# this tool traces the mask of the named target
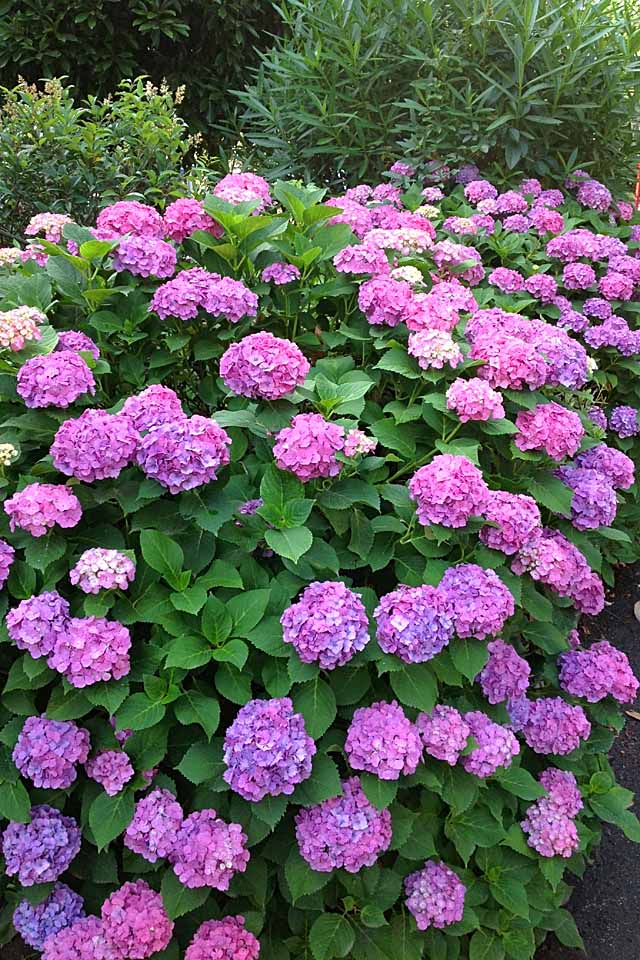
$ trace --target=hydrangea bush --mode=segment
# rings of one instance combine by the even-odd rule
[[[426,182],[404,161],[377,187],[361,185],[333,198],[320,189],[236,173],[223,179],[206,201],[173,201],[163,211],[132,200],[111,204],[88,226],[44,219],[27,227],[25,246],[0,256],[1,518],[0,845],[4,861],[2,936],[18,933],[47,960],[211,960],[353,957],[357,960],[530,960],[548,930],[573,947],[581,938],[563,904],[599,839],[602,820],[640,841],[630,792],[616,783],[606,755],[639,686],[625,656],[607,641],[582,642],[579,620],[603,610],[616,565],[637,559],[640,522],[634,466],[639,449],[640,235],[631,207],[580,171],[560,187],[530,179],[501,194],[474,169],[432,171]]]

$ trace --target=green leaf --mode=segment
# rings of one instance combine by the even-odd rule
[[[53,720],[71,720],[80,718],[90,712],[92,705],[82,691],[75,688],[65,691],[62,685],[58,685],[53,688],[46,710],[47,718]]]
[[[400,430],[393,418],[384,418],[371,424],[371,431],[376,438],[384,447],[397,452],[407,459],[412,459],[416,451],[416,441],[417,431],[412,429],[412,425],[406,425]]]
[[[313,760],[311,776],[298,785],[292,797],[292,801],[303,806],[311,806],[342,794],[341,780],[337,766],[331,758],[322,753],[317,753]]]
[[[362,511],[356,509],[351,512],[350,521],[350,525],[351,535],[349,543],[349,550],[361,559],[366,561],[370,554],[374,538],[374,532],[371,522]]]
[[[337,712],[335,697],[332,690],[324,680],[317,678],[303,685],[294,695],[293,700],[296,711],[302,713],[305,720],[306,732],[315,740],[322,736],[332,724]]]
[[[215,648],[212,652],[212,658],[219,662],[227,662],[231,663],[241,671],[246,663],[249,653],[249,649],[246,643],[240,639],[234,638],[229,641],[222,646]]]
[[[172,869],[166,869],[163,874],[161,886],[161,892],[165,908],[170,919],[174,920],[202,906],[211,892],[209,887],[199,888],[189,888],[183,885]]]
[[[290,560],[295,563],[308,551],[313,542],[313,535],[307,527],[293,527],[282,530],[268,529],[265,533],[265,539],[267,543],[278,555]]]
[[[259,624],[262,619],[270,598],[270,589],[258,589],[244,592],[233,598],[226,605],[233,623],[232,629],[234,636],[245,638],[249,636],[250,632]]]
[[[326,885],[331,878],[333,872],[322,873],[313,871],[294,847],[285,864],[285,876],[293,901],[297,901],[301,897],[314,893]]]
[[[557,938],[564,946],[585,950],[584,942],[579,932],[573,917],[566,909],[558,909],[545,918],[546,923],[554,932]]]
[[[549,475],[538,481],[532,481],[529,485],[529,492],[540,504],[554,513],[564,517],[570,516],[573,491],[558,478]]]
[[[525,886],[520,882],[509,876],[490,883],[490,890],[496,901],[507,909],[512,913],[524,919],[529,919],[529,909],[527,893]]]
[[[553,618],[553,607],[550,601],[537,590],[531,581],[523,579],[522,588],[522,605],[526,611],[536,620],[546,623],[551,623]]]
[[[182,725],[198,724],[202,727],[209,741],[218,726],[220,717],[220,706],[216,698],[207,695],[197,690],[188,690],[174,703],[173,708],[177,719]]]
[[[140,534],[140,547],[145,561],[151,568],[166,578],[175,577],[182,569],[184,561],[184,555],[181,547],[173,540],[162,532],[154,530],[143,530]]]
[[[427,712],[431,711],[437,702],[438,692],[438,686],[434,674],[427,663],[405,665],[399,670],[393,672],[390,677],[390,682],[394,692],[402,704]]]
[[[397,780],[383,780],[369,773],[363,773],[360,778],[364,792],[370,802],[379,810],[387,809],[393,802],[397,793],[399,784]]]
[[[488,661],[489,653],[486,644],[475,639],[457,638],[449,646],[449,652],[454,666],[472,683]]]
[[[44,571],[55,561],[64,556],[66,549],[66,543],[64,539],[51,534],[46,536],[37,538],[30,538],[25,548],[25,559],[28,565],[37,570]]]
[[[133,791],[125,789],[115,796],[111,797],[104,791],[100,792],[91,805],[89,812],[89,824],[99,850],[103,849],[113,840],[122,834],[133,818],[135,805]]]
[[[118,712],[117,719],[117,730],[130,729],[137,731],[147,729],[159,723],[164,717],[167,708],[163,703],[153,702],[143,693],[135,693],[125,700]]]
[[[287,506],[290,502],[304,498],[304,485],[291,473],[279,470],[272,464],[265,469],[260,485],[260,495],[265,505],[271,508],[284,519]]]
[[[172,639],[166,648],[166,656],[165,663],[168,668],[177,667],[189,670],[195,669],[209,662],[212,657],[212,648],[202,636],[180,636]]]
[[[30,598],[36,592],[36,574],[30,565],[20,560],[16,559],[11,566],[10,574],[7,583],[7,587],[11,595],[15,598],[19,600]]]
[[[319,916],[312,925],[309,936],[309,943],[315,960],[328,960],[347,957],[353,945],[355,937],[352,926],[346,918],[337,914],[326,913]]]
[[[222,758],[222,751],[221,742],[215,740],[213,744],[205,743],[195,743],[189,748],[176,768],[181,774],[193,784],[198,785],[209,781],[220,780],[225,768]]]
[[[207,599],[201,618],[202,629],[205,636],[211,644],[218,645],[222,643],[230,636],[233,625],[232,617],[226,606],[218,598],[211,596]]]
[[[234,666],[228,663],[223,663],[218,669],[215,676],[215,683],[218,690],[222,696],[234,703],[240,705],[244,705],[250,699],[252,695],[250,678],[246,674],[242,673]]]
[[[403,348],[393,347],[384,353],[374,368],[399,374],[410,379],[416,379],[421,375],[416,361],[412,359]]]
[[[251,812],[263,822],[267,824],[272,830],[275,826],[283,817],[288,805],[289,799],[287,796],[277,796],[279,797],[266,796],[262,801],[251,804]]]
[[[380,506],[380,498],[376,490],[369,482],[356,478],[349,478],[338,480],[327,490],[322,493],[319,498],[319,503],[323,506],[333,510],[343,510],[351,508],[356,503],[364,503],[379,512]]]
[[[505,955],[503,946],[497,933],[491,930],[478,930],[472,935],[469,946],[469,960],[503,960]]]
[[[529,771],[513,765],[507,768],[499,768],[494,776],[496,781],[505,789],[519,798],[530,801],[537,799],[545,795],[545,791]]]
[[[196,615],[204,605],[207,599],[207,591],[201,584],[194,584],[193,586],[182,591],[170,594],[170,600],[175,609],[189,614]]]
[[[31,804],[29,795],[21,781],[17,780],[16,782],[10,783],[6,782],[0,783],[0,818],[5,818],[9,820],[25,823],[29,822],[30,818],[30,810]]]

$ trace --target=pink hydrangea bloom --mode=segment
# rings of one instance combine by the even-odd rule
[[[502,267],[497,267],[488,276],[487,281],[489,284],[497,287],[503,292],[508,293],[513,293],[521,291],[525,288],[525,281],[523,276],[518,271]]]
[[[438,589],[428,585],[412,587],[401,584],[393,591],[381,597],[380,602],[374,612],[377,625],[377,640],[384,653],[395,654],[408,663],[418,663],[430,660],[448,644],[454,633],[454,625],[448,606],[447,598]]]
[[[35,787],[49,789],[66,789],[77,779],[76,764],[86,762],[90,747],[90,739],[88,731],[79,727],[71,721],[52,721],[43,716],[31,716],[26,718],[12,754],[13,761],[22,775],[31,780]]]
[[[602,297],[608,300],[628,301],[632,298],[634,290],[634,282],[628,277],[621,273],[609,272],[598,281],[598,289]]]
[[[548,766],[538,777],[540,783],[547,792],[549,798],[557,809],[563,814],[570,817],[575,817],[583,807],[583,802],[576,778],[573,773]]]
[[[222,316],[232,323],[236,323],[246,317],[256,317],[258,307],[258,297],[243,282],[228,277],[223,277],[211,282],[205,288],[202,306],[207,313],[217,317]]]
[[[34,236],[43,234],[45,239],[52,243],[59,244],[62,239],[62,232],[65,225],[73,222],[72,218],[65,214],[60,214],[48,211],[36,214],[31,218],[24,231],[26,236]]]
[[[87,409],[78,418],[65,420],[57,430],[50,452],[56,469],[65,474],[89,483],[99,479],[116,478],[126,466],[132,462],[137,450],[140,437],[130,420],[122,414],[110,414],[103,410]]]
[[[283,641],[293,645],[302,662],[307,663],[318,662],[322,669],[331,670],[344,665],[358,652],[364,648],[369,640],[368,621],[365,608],[360,597],[341,582],[325,581],[311,583],[302,592],[297,601],[285,610],[280,621],[283,628]]]
[[[202,923],[196,932],[185,954],[185,960],[257,960],[260,952],[260,944],[254,935],[244,928],[245,921],[243,917],[238,915],[224,918],[220,920],[209,920]]]
[[[530,705],[528,715],[523,731],[526,742],[533,751],[540,754],[566,755],[579,747],[581,740],[587,740],[591,731],[591,726],[581,706],[572,706],[559,697],[535,699]]]
[[[549,857],[560,856],[564,858],[570,858],[579,845],[579,840],[577,831],[574,821],[569,817],[561,813],[553,802],[547,798],[543,798],[530,805],[525,818],[521,823],[522,829],[528,835],[527,844],[542,856]]]
[[[118,240],[126,234],[130,234],[136,237],[148,237],[162,239],[164,232],[164,227],[161,215],[153,208],[137,201],[119,201],[101,210],[96,221],[95,236],[101,240]]]
[[[423,369],[435,368],[442,369],[446,363],[453,368],[463,362],[463,356],[459,346],[453,340],[450,334],[445,331],[434,329],[429,329],[409,334],[408,349],[409,354],[417,358],[419,366]]]
[[[186,418],[180,399],[172,389],[160,384],[152,384],[139,393],[126,399],[121,412],[130,420],[136,430],[141,432],[166,423],[172,423]]]
[[[198,415],[153,427],[140,441],[136,455],[137,463],[148,477],[156,480],[173,494],[192,489],[215,480],[221,467],[229,463],[231,438],[214,420]]]
[[[358,305],[372,325],[384,324],[390,327],[395,327],[401,322],[406,320],[412,310],[415,297],[411,285],[401,279],[396,279],[386,276],[376,276],[360,285],[358,296]]]
[[[611,205],[613,200],[611,193],[603,184],[593,179],[589,179],[582,182],[579,187],[577,193],[578,202],[587,207],[593,209],[603,212],[607,211]]]
[[[358,429],[352,429],[347,434],[345,439],[344,452],[345,456],[350,457],[372,453],[377,448],[377,441],[373,438],[368,436],[362,431]]]
[[[335,269],[339,272],[358,274],[384,275],[389,273],[389,262],[383,248],[377,245],[364,243],[356,245],[349,245],[345,247],[334,256],[333,261]]]
[[[514,441],[519,450],[544,450],[550,458],[557,460],[574,456],[577,452],[585,432],[578,414],[565,408],[554,402],[538,405],[532,410],[520,411],[516,418],[517,433]]]
[[[581,309],[585,315],[602,320],[608,319],[613,314],[613,309],[610,303],[606,300],[596,297],[586,299]]]
[[[356,710],[348,730],[345,746],[345,752],[351,768],[355,770],[363,770],[373,774],[384,780],[397,780],[401,774],[408,775],[415,772],[422,756],[422,744],[415,726],[410,722],[397,702],[390,703],[380,702]]]
[[[195,812],[186,817],[176,836],[176,841],[172,857],[173,868],[181,883],[188,888],[212,887],[225,892],[234,874],[245,871],[250,855],[246,848],[247,838],[239,824],[226,822],[216,816],[216,810],[209,809]]]
[[[174,242],[181,243],[197,230],[205,231],[218,238],[223,235],[223,228],[207,214],[201,201],[193,198],[179,198],[168,205],[165,210],[163,218],[165,236]]]
[[[473,360],[482,360],[483,364],[478,370],[478,376],[487,380],[492,388],[519,390],[526,388],[537,389],[545,383],[548,371],[546,362],[533,344],[507,333],[491,331],[477,336],[473,340],[473,346],[469,356]]]
[[[14,548],[4,540],[0,538],[0,588],[2,588],[7,581],[14,558],[15,554]]]
[[[478,285],[484,277],[485,273],[480,253],[473,247],[455,243],[449,240],[444,240],[435,244],[433,251],[433,257],[436,267],[446,275],[450,274],[455,276],[457,272],[456,268],[471,261],[473,265],[458,273],[459,277],[465,280],[472,286]]]
[[[426,930],[430,927],[441,929],[460,921],[463,915],[466,887],[449,867],[440,862],[427,861],[422,869],[407,876],[404,883],[407,909],[413,914],[419,930]]]
[[[22,600],[16,607],[9,611],[6,618],[7,632],[19,650],[25,650],[35,659],[48,655],[53,651],[59,636],[66,628],[69,617],[69,604],[54,590]]]
[[[85,360],[77,353],[70,351],[61,351],[29,358],[20,368],[17,378],[17,392],[29,408],[53,407],[66,408],[83,394],[95,394],[95,381],[91,371]]]
[[[531,669],[527,661],[517,653],[513,646],[499,639],[488,643],[489,659],[477,678],[481,685],[484,695],[491,704],[500,703],[510,699],[524,696],[528,688]]]
[[[182,807],[171,792],[164,789],[155,789],[136,803],[134,816],[126,830],[124,837],[124,845],[151,863],[155,863],[159,859],[171,856],[175,846],[176,838],[184,818]]]
[[[261,274],[261,279],[265,282],[272,282],[277,285],[284,285],[299,279],[301,275],[298,267],[293,264],[282,262],[275,262],[264,268]]]
[[[579,262],[577,263],[568,263],[563,267],[562,284],[568,290],[585,290],[594,285],[596,280],[595,270],[588,264]]]
[[[430,714],[424,713],[419,714],[415,724],[422,741],[426,753],[453,766],[457,763],[461,753],[465,749],[471,731],[463,716],[453,707],[445,705],[436,705]]]
[[[529,205],[522,192],[514,190],[509,190],[498,195],[496,199],[497,211],[501,214],[520,214],[525,213],[528,209]]]
[[[484,778],[491,776],[501,767],[510,767],[513,758],[519,754],[520,749],[517,739],[511,731],[505,727],[491,721],[488,716],[480,711],[473,711],[463,715],[472,735],[478,744],[469,754],[461,758],[462,765],[467,772],[479,777]]]
[[[541,535],[531,540],[520,549],[512,564],[512,570],[519,575],[526,572],[534,579],[548,586],[561,596],[570,598],[580,612],[596,615],[604,609],[604,587],[598,575],[592,572],[583,554],[558,531],[544,530]]]
[[[135,276],[165,278],[170,277],[174,274],[177,263],[177,255],[174,247],[163,240],[154,237],[144,236],[133,236],[122,238],[113,254],[113,267],[116,272],[127,271]]]
[[[464,189],[464,196],[470,203],[475,204],[482,200],[488,199],[495,200],[498,196],[498,190],[488,181],[479,179],[468,182]]]
[[[199,309],[203,308],[205,299],[209,286],[221,279],[219,274],[211,273],[199,267],[181,271],[176,277],[157,287],[149,306],[149,310],[157,313],[160,318],[175,317],[185,320],[193,319],[197,316]]]
[[[100,357],[100,350],[93,340],[87,335],[80,331],[76,330],[58,331],[58,340],[54,352],[68,351],[77,352],[87,352],[97,361]]]
[[[470,517],[482,515],[488,501],[489,491],[481,472],[467,457],[448,454],[442,454],[434,457],[430,464],[422,467],[413,475],[409,482],[409,495],[415,502],[419,522],[426,526],[432,523],[437,523],[449,527],[462,527],[466,525]]]
[[[438,588],[447,598],[456,631],[459,637],[474,637],[480,640],[500,633],[505,623],[515,612],[515,604],[512,594],[493,570],[483,568],[475,564],[458,564],[447,569]]]
[[[275,460],[278,467],[292,473],[304,482],[313,479],[336,476],[342,468],[342,464],[335,455],[344,448],[345,437],[343,427],[326,421],[320,414],[311,414],[299,414],[292,419],[290,426],[279,431],[273,450]]]
[[[123,751],[113,750],[106,750],[98,753],[84,764],[88,776],[101,785],[109,796],[116,796],[134,775],[135,772],[127,754]]]
[[[568,487],[573,491],[571,506],[571,523],[578,530],[596,529],[601,526],[610,526],[614,521],[617,510],[617,498],[613,487],[607,477],[597,470],[582,467],[566,466],[555,471],[556,475]]]
[[[246,202],[257,202],[257,207],[252,213],[256,216],[273,203],[268,184],[264,178],[251,172],[231,173],[222,178],[213,189],[213,194],[231,204],[238,204]]]
[[[553,276],[543,273],[539,273],[526,278],[524,286],[526,292],[537,299],[539,299],[544,303],[548,303],[552,302],[557,293],[557,283]]]
[[[542,531],[541,515],[536,501],[527,495],[510,493],[505,491],[491,491],[488,503],[484,512],[485,518],[498,525],[482,527],[479,535],[482,542],[492,549],[499,550],[508,555],[513,555],[533,538]]]
[[[279,338],[266,331],[260,331],[232,344],[227,348],[220,361],[220,374],[226,386],[237,395],[257,399],[278,400],[291,393],[303,383],[310,369],[310,365],[298,347],[291,341]]]
[[[410,223],[403,223],[394,215],[394,225],[390,227],[375,227],[364,236],[364,244],[370,248],[378,248],[382,251],[389,250],[406,257],[419,255],[430,249],[433,245],[434,229],[428,220],[423,219],[422,217],[413,215]],[[388,268],[381,272],[388,272]]]
[[[43,536],[56,525],[62,528],[71,528],[76,526],[82,515],[82,509],[79,500],[68,487],[60,484],[31,483],[4,502],[4,509],[9,518],[11,531],[17,528],[25,530],[35,537]]]
[[[108,621],[102,618],[92,616],[85,618],[72,618],[67,624],[63,632],[58,635],[55,647],[47,662],[51,668],[63,674],[72,686],[80,688],[102,681],[113,679],[120,679],[128,674],[130,669],[129,652],[131,645],[131,639],[128,629],[116,621]]]
[[[637,695],[640,684],[634,674],[626,654],[613,646],[608,641],[604,640],[593,644],[587,649],[572,650],[559,656],[560,687],[572,695],[584,698],[590,702],[598,702],[609,695],[621,703],[633,703]]]
[[[447,408],[457,413],[462,424],[471,420],[486,421],[492,419],[501,419],[506,416],[501,394],[493,389],[487,381],[477,377],[467,380],[458,377],[449,387],[446,394]]]
[[[50,936],[45,941],[41,960],[122,960],[122,955],[105,939],[103,923],[95,915],[77,920],[69,926]]]
[[[120,957],[132,960],[142,960],[167,947],[171,939],[174,925],[167,915],[161,895],[152,890],[144,880],[125,883],[103,902],[101,912],[104,936]]]
[[[69,576],[72,585],[79,585],[81,590],[86,593],[96,594],[102,589],[117,589],[126,590],[128,586],[135,578],[135,564],[127,555],[113,549],[99,548],[91,548],[83,553],[70,572]]]
[[[35,308],[27,306],[20,306],[0,313],[0,347],[15,352],[19,351],[29,342],[41,340],[41,333],[38,326],[47,322],[46,314]]]

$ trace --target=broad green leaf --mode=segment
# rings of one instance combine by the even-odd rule
[[[538,798],[545,796],[545,791],[529,771],[513,765],[507,768],[499,768],[494,776],[503,788],[518,797],[525,800],[532,801]]]
[[[313,542],[313,535],[307,527],[300,526],[280,530],[270,529],[265,532],[265,539],[267,543],[278,555],[290,560],[295,563],[308,551]]]
[[[218,726],[220,717],[220,705],[216,698],[205,694],[197,690],[188,690],[174,703],[173,708],[178,721],[182,724],[199,724],[210,740]]]
[[[332,876],[332,872],[322,873],[313,871],[308,864],[300,855],[295,847],[291,851],[284,867],[286,881],[294,903],[302,897],[320,890],[328,883]]]
[[[210,661],[212,657],[212,648],[202,636],[180,636],[173,639],[166,648],[166,656],[165,663],[168,668],[177,667],[189,670],[197,669]]]
[[[473,682],[486,664],[489,657],[489,652],[485,643],[476,639],[463,638],[456,638],[449,646],[449,652],[454,665],[469,681]]]
[[[129,824],[133,816],[135,804],[133,791],[125,789],[115,796],[110,796],[104,791],[100,792],[91,805],[89,812],[89,824],[99,850],[103,849],[113,840],[120,836]]]
[[[227,610],[233,622],[232,628],[234,636],[245,638],[259,624],[262,619],[270,598],[270,589],[258,589],[246,591],[231,599],[226,605]]]
[[[207,600],[201,618],[202,630],[208,641],[212,644],[217,646],[224,642],[230,635],[232,630],[233,624],[232,618],[227,606],[214,596],[210,596]]]
[[[550,916],[545,918],[546,922],[554,932],[557,938],[564,946],[585,950],[584,942],[579,932],[574,919],[570,912],[564,909],[557,909]]]
[[[275,826],[283,817],[288,805],[289,799],[287,796],[282,796],[274,797],[267,795],[264,799],[257,803],[251,803],[251,810],[252,814],[265,823],[273,830]]]
[[[184,555],[181,547],[167,535],[157,530],[143,530],[140,534],[140,546],[145,562],[154,570],[166,578],[172,578],[181,571],[184,563]]]
[[[174,920],[202,906],[210,895],[211,891],[210,887],[198,888],[189,888],[183,885],[172,869],[166,869],[163,874],[161,886],[161,892],[165,908],[170,919]]]
[[[250,678],[245,673],[241,673],[236,667],[228,663],[224,663],[216,670],[215,681],[216,687],[221,695],[232,702],[242,706],[250,699],[252,695]]]
[[[294,693],[293,700],[296,711],[302,713],[305,721],[305,726],[308,734],[315,740],[322,736],[332,724],[337,712],[335,697],[332,690],[324,680],[317,678],[307,683]]]
[[[436,703],[438,694],[438,686],[434,675],[428,663],[421,664],[409,664],[404,666],[399,670],[393,672],[390,677],[390,682],[394,692],[402,704],[427,712],[432,710]]]
[[[529,908],[526,887],[521,883],[511,877],[506,877],[490,883],[490,890],[496,901],[512,913],[524,919],[529,919]]]
[[[346,918],[338,914],[326,913],[318,917],[312,925],[309,936],[309,943],[315,960],[328,960],[347,957],[353,945],[355,937],[352,926]]]
[[[249,653],[249,649],[246,643],[238,638],[234,638],[225,643],[225,644],[214,649],[211,653],[213,659],[219,662],[227,662],[231,663],[241,671],[246,663]]]
[[[504,960],[505,954],[501,941],[497,933],[491,930],[478,930],[472,935],[469,946],[469,960]]]
[[[221,778],[225,768],[222,756],[222,750],[221,741],[216,740],[211,743],[195,743],[189,748],[176,768],[181,774],[193,784],[198,785],[210,781],[222,782]]]
[[[135,731],[143,730],[154,726],[162,720],[166,711],[166,707],[163,703],[153,702],[143,693],[135,693],[127,698],[119,709],[117,716],[117,730],[131,729]]]
[[[376,776],[368,773],[363,773],[360,778],[364,792],[370,802],[379,810],[387,809],[394,800],[398,790],[399,784],[397,780],[383,780]]]
[[[29,822],[30,818],[30,810],[31,804],[29,796],[24,786],[19,779],[14,782],[6,782],[0,783],[0,818],[5,818],[9,820],[25,823]]]
[[[66,541],[61,537],[57,537],[54,535],[50,534],[46,536],[37,538],[31,537],[25,548],[25,562],[35,570],[44,571],[55,561],[64,556],[66,549]]]
[[[323,801],[342,794],[341,780],[337,766],[330,757],[322,753],[317,753],[313,759],[311,776],[298,785],[292,797],[292,801],[303,806],[311,806],[323,802]]]

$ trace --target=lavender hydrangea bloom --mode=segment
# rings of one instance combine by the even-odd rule
[[[175,248],[170,244],[161,239],[145,236],[139,237],[134,236],[121,239],[113,255],[113,267],[116,272],[129,271],[133,276],[164,278],[170,277],[174,274],[177,263],[177,256]]]
[[[355,770],[365,770],[384,780],[397,780],[401,774],[408,775],[415,772],[422,755],[422,745],[416,728],[408,719],[397,702],[390,703],[380,702],[356,710],[350,725],[345,744],[345,750],[350,766]]]
[[[491,721],[489,717],[479,711],[473,711],[464,714],[464,718],[470,729],[471,734],[479,745],[468,754],[461,758],[462,765],[467,772],[479,777],[484,778],[491,776],[498,768],[510,766],[514,757],[518,755],[520,749],[517,739],[511,731],[505,727]]]
[[[181,271],[178,275],[157,288],[149,305],[149,311],[154,312],[162,319],[169,317],[177,317],[186,321],[196,317],[200,309],[203,309],[208,296],[209,289],[221,279],[219,274],[211,273],[198,266],[190,269]]]
[[[580,747],[580,740],[587,740],[591,731],[591,726],[581,706],[572,706],[559,697],[552,698],[542,698],[531,702],[528,717],[523,729],[524,736],[527,744],[535,753],[565,755]]]
[[[584,467],[565,467],[556,471],[556,475],[573,491],[571,506],[571,515],[572,525],[579,530],[595,529],[601,526],[610,526],[614,521],[617,510],[617,498],[613,487],[606,476],[597,470]]]
[[[489,491],[481,472],[467,457],[448,454],[434,456],[430,464],[422,467],[413,475],[409,482],[409,495],[415,502],[419,522],[425,526],[436,523],[449,527],[464,527],[471,516],[482,515],[488,501]]]
[[[245,922],[244,916],[228,916],[220,920],[210,920],[203,922],[196,931],[192,940],[185,954],[185,960],[257,960],[260,952],[260,943],[254,935],[244,928]]]
[[[479,534],[481,541],[489,547],[509,555],[514,554],[542,530],[541,516],[537,503],[533,498],[523,494],[515,494],[504,491],[491,491],[484,513],[485,518],[498,525],[482,527]]]
[[[419,714],[415,724],[422,741],[426,753],[453,766],[457,763],[461,753],[465,749],[471,730],[465,719],[459,711],[449,705],[436,705],[430,714],[424,713]]]
[[[449,867],[440,862],[427,861],[422,869],[407,876],[405,880],[406,904],[407,908],[413,915],[419,930],[426,930],[430,927],[441,929],[461,920],[463,915],[466,887]]]
[[[64,485],[41,483],[31,483],[4,502],[4,509],[9,518],[10,529],[22,528],[35,537],[43,536],[56,525],[66,529],[76,526],[82,515],[82,509],[78,498]]]
[[[31,807],[31,822],[27,824],[10,821],[3,835],[2,846],[7,876],[17,876],[21,885],[25,887],[57,880],[60,875],[64,872],[80,850],[81,838],[80,830],[75,820],[62,814],[51,806],[41,805]]]
[[[57,431],[50,451],[55,468],[64,474],[89,483],[99,479],[117,478],[122,470],[133,461],[140,439],[138,432],[126,416],[110,414],[103,410],[87,409],[78,418],[64,421]]]
[[[512,698],[516,699],[524,695],[528,688],[531,669],[527,661],[517,653],[512,646],[499,639],[488,643],[489,659],[477,678],[481,685],[484,695],[491,704],[503,702]]]
[[[4,540],[0,538],[0,588],[2,588],[7,581],[14,558],[15,554],[13,547]]]
[[[39,904],[33,905],[27,900],[21,900],[14,912],[12,920],[14,927],[25,943],[37,950],[42,951],[46,939],[71,925],[77,920],[84,917],[84,899],[63,883],[56,883],[52,892]]]
[[[84,765],[88,776],[101,785],[109,796],[114,796],[118,794],[129,780],[133,777],[135,772],[128,756],[124,751],[114,750],[106,750],[98,753]]]
[[[178,834],[184,818],[182,807],[171,793],[164,789],[157,789],[150,792],[147,796],[136,803],[134,816],[126,830],[124,838],[124,845],[151,863],[155,863],[158,859],[172,856]]]
[[[594,406],[588,410],[587,415],[592,422],[603,431],[607,431],[608,423],[605,412],[600,407]]]
[[[551,799],[547,798],[542,798],[531,804],[527,811],[527,816],[521,823],[522,829],[528,836],[527,844],[542,856],[547,857],[560,856],[564,858],[570,858],[579,845],[579,840],[575,823],[571,818],[560,812]]]
[[[298,347],[291,341],[279,338],[265,330],[248,336],[228,347],[220,361],[220,375],[228,388],[237,395],[257,399],[278,400],[293,392],[295,388],[303,383],[310,369],[310,365]]]
[[[86,362],[78,353],[70,351],[61,351],[30,358],[20,368],[17,378],[17,392],[28,408],[44,408],[49,407],[66,408],[82,394],[95,394],[95,381],[92,373]]]
[[[315,741],[306,733],[303,715],[293,712],[293,702],[287,697],[268,700],[251,700],[241,708],[232,724],[227,729],[224,741],[224,760],[227,767],[223,778],[234,791],[250,802],[258,802],[266,796],[290,795],[297,785],[311,776],[312,758],[316,752]]]
[[[147,476],[156,480],[173,494],[193,489],[216,479],[219,469],[229,463],[231,438],[214,420],[198,415],[154,427],[141,439],[137,453],[137,462]]]
[[[281,469],[292,473],[304,482],[313,479],[336,476],[343,467],[335,455],[344,448],[345,437],[343,427],[326,421],[320,414],[311,413],[294,416],[289,427],[283,428],[277,435],[273,451],[276,464]]]
[[[250,855],[246,849],[247,837],[239,824],[226,822],[218,818],[214,809],[206,809],[191,814],[185,818],[176,836],[176,842],[171,858],[174,870],[181,883],[188,888],[198,888],[207,886],[226,891],[234,874],[245,871]]]
[[[102,681],[113,679],[120,679],[128,674],[130,669],[129,651],[131,646],[131,639],[128,629],[118,622],[92,616],[85,618],[72,618],[57,639],[55,647],[48,660],[49,666],[63,674],[72,686],[80,688]]]
[[[372,866],[380,854],[388,849],[392,838],[391,814],[389,810],[377,810],[368,800],[357,777],[352,777],[342,782],[342,796],[332,798],[314,806],[300,809],[295,820],[296,836],[300,853],[314,871],[329,872],[335,868],[341,868],[351,873],[357,873],[365,866]]]
[[[67,789],[76,779],[76,764],[86,762],[90,747],[90,739],[88,731],[79,727],[72,721],[50,721],[46,717],[30,716],[25,721],[13,751],[12,758],[19,771],[37,787],[49,789]]]
[[[605,476],[614,488],[629,489],[635,481],[635,468],[633,460],[621,451],[601,443],[579,454],[574,461],[576,466],[596,470]]]
[[[265,282],[272,282],[277,285],[284,285],[292,282],[300,278],[300,270],[295,265],[283,262],[275,262],[264,268],[261,274],[261,279]]]
[[[136,395],[126,398],[121,413],[129,419],[137,431],[142,432],[166,423],[172,423],[186,418],[180,399],[173,390],[160,384],[152,384]]]
[[[161,895],[152,890],[144,880],[125,883],[103,902],[101,912],[104,937],[115,949],[119,956],[133,960],[142,960],[167,947],[171,939],[174,925],[167,915]]]
[[[136,568],[134,563],[127,555],[116,550],[103,548],[91,548],[83,553],[69,573],[70,582],[74,585],[78,585],[84,593],[98,594],[101,589],[117,589],[126,590],[129,585],[135,579]]]
[[[609,420],[610,428],[621,438],[625,438],[634,436],[640,433],[640,426],[638,420],[638,410],[630,406],[621,405],[614,408],[611,413]]]
[[[122,960],[122,954],[105,938],[103,924],[96,916],[89,916],[78,920],[55,934],[51,934],[45,941],[41,960]]]
[[[446,597],[436,588],[427,585],[412,587],[400,584],[394,591],[381,597],[380,602],[374,613],[377,624],[377,640],[384,653],[395,654],[408,663],[420,663],[432,659],[448,644],[454,633],[454,627]]]
[[[593,644],[587,649],[572,650],[562,654],[558,659],[560,670],[560,686],[573,696],[582,697],[591,702],[598,702],[609,695],[621,703],[633,703],[638,693],[639,683],[634,674],[626,654],[613,646],[607,641],[603,640]]]
[[[366,610],[359,596],[340,582],[327,581],[321,582],[316,581],[307,586],[297,601],[286,609],[281,618],[284,642],[292,644],[303,663],[318,662],[322,669],[331,670],[344,665],[358,652],[365,647],[369,639]]]
[[[527,571],[532,578],[548,586],[561,596],[570,598],[577,609],[590,615],[597,615],[604,607],[604,587],[600,578],[591,569],[585,557],[560,531],[543,529],[542,534],[523,546],[514,559],[511,570],[519,575]]]
[[[560,813],[570,817],[575,817],[583,807],[583,802],[576,778],[573,773],[548,766],[539,776],[539,782],[546,791],[550,799]]]
[[[69,604],[55,591],[49,591],[22,601],[16,607],[8,612],[6,620],[7,630],[10,637],[15,642],[18,649],[26,651],[35,659],[48,656],[52,653],[61,634],[65,631],[69,617]]]
[[[453,618],[456,631],[459,637],[473,637],[480,639],[498,634],[502,629],[506,620],[515,613],[515,604],[512,594],[493,570],[486,570],[475,564],[462,564],[447,568],[439,586],[440,591],[446,595]]]
[[[66,352],[70,351],[75,353],[84,352],[90,353],[93,359],[97,361],[100,357],[100,350],[93,340],[83,332],[76,330],[58,331],[58,341],[56,346],[54,352]]]

